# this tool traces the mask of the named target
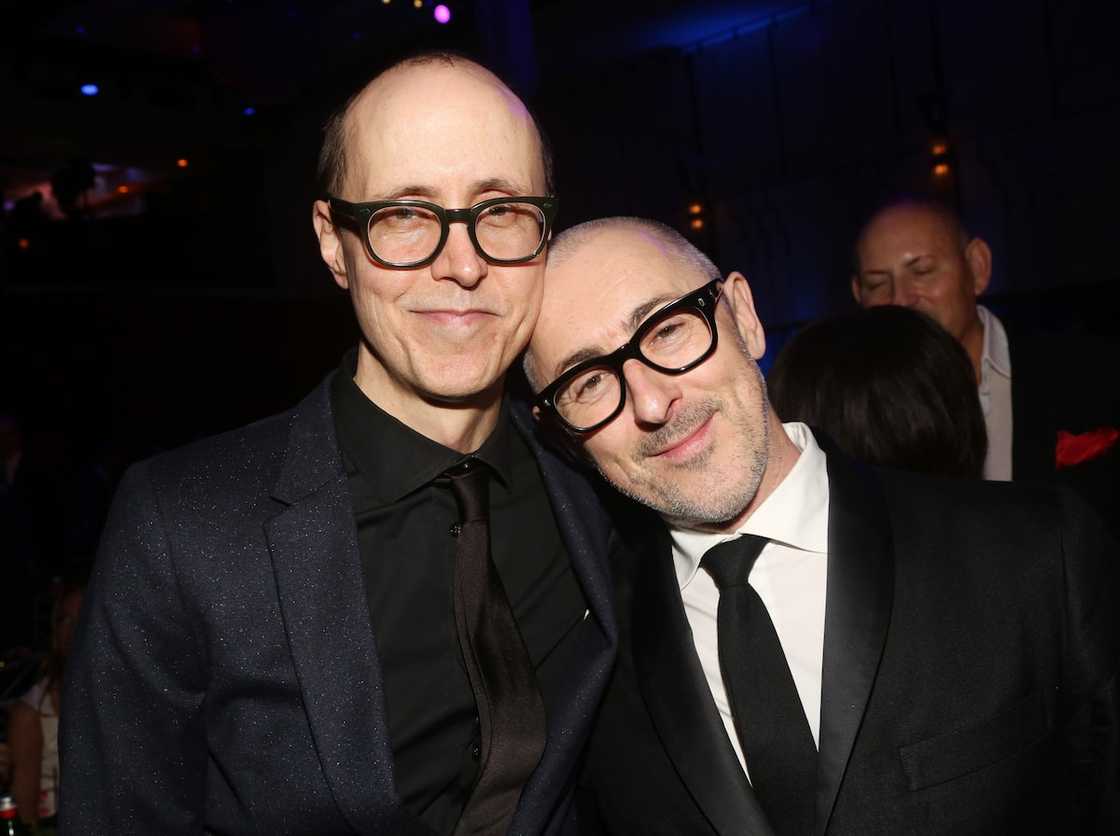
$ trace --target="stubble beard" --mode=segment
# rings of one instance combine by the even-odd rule
[[[733,437],[726,463],[714,469],[726,472],[727,476],[719,485],[695,477],[712,471],[717,450],[713,444],[703,453],[680,464],[661,463],[656,471],[642,466],[643,478],[624,485],[618,484],[600,469],[602,476],[624,495],[660,513],[672,524],[683,527],[718,526],[738,517],[756,495],[767,467],[769,448],[768,396],[761,372],[752,361],[761,397],[753,406],[736,396],[730,412],[725,401],[714,397],[682,408],[669,423],[643,438],[631,456],[634,461],[643,465],[656,452],[687,437],[717,412],[729,421]]]

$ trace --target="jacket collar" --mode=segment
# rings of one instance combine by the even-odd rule
[[[884,649],[893,600],[894,565],[888,508],[879,476],[870,468],[831,453],[827,457],[830,502],[829,517],[829,547],[822,683],[822,701],[818,769],[816,834],[825,833],[871,693]]]
[[[292,412],[288,446],[273,496],[288,506],[264,525],[270,550],[280,606],[291,655],[323,773],[341,811],[356,832],[376,832],[399,825],[401,807],[395,786],[380,664],[367,609],[354,520],[345,475],[338,450],[330,404],[330,376]]]
[[[631,629],[635,670],[643,697],[661,741],[693,798],[713,828],[720,834],[773,834],[771,829],[732,748],[695,651],[672,561],[670,539],[663,526],[656,526],[653,545],[636,565],[633,595],[633,625]]]

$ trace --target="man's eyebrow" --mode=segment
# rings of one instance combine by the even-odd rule
[[[552,379],[555,380],[568,369],[586,360],[600,356],[604,353],[599,347],[584,347],[573,352],[568,355],[555,366]]]
[[[380,194],[373,199],[378,200],[395,200],[402,199],[406,197],[417,197],[431,200],[435,195],[435,191],[432,187],[415,184],[401,186],[393,189],[391,191]]]
[[[628,317],[624,322],[625,329],[632,334],[647,316],[652,311],[660,307],[667,302],[677,298],[676,294],[668,293],[646,300],[633,309]],[[575,350],[558,363],[554,368],[553,381],[568,369],[586,360],[601,356],[609,352],[604,352],[601,348],[589,346]]]
[[[527,194],[529,193],[526,187],[520,186],[504,178],[490,178],[476,182],[473,187],[473,192],[477,194],[488,191],[498,191],[505,192],[512,195]]]
[[[374,200],[396,200],[408,197],[414,197],[436,202],[436,189],[431,186],[416,184],[407,184],[392,189],[375,197]],[[524,189],[503,178],[489,178],[475,182],[471,187],[471,194],[479,194],[490,191],[498,191],[513,195],[528,193]],[[466,207],[443,207],[447,208],[468,208]]]
[[[627,328],[631,333],[636,330],[649,313],[666,303],[678,297],[678,294],[668,293],[648,300],[640,304],[633,309],[626,323]]]
[[[933,258],[933,255],[929,253],[920,253],[913,256],[904,262],[904,266],[909,267],[913,265],[920,260],[928,258]]]

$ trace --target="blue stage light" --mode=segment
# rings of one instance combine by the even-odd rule
[[[92,83],[85,83],[80,88],[80,92],[86,96],[95,96],[99,94],[99,85]]]
[[[256,112],[255,108],[251,106],[246,106],[242,112],[244,116],[253,116]]]

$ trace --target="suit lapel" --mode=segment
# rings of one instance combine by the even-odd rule
[[[330,407],[329,379],[297,408],[292,423],[285,463],[272,495],[289,506],[265,525],[280,603],[293,661],[322,769],[341,811],[355,831],[363,833],[384,829],[399,811],[386,720],[380,667],[367,609],[358,546],[348,490],[337,449]]]
[[[826,457],[829,480],[829,555],[828,560],[817,800],[816,834],[825,833],[878,670],[888,628],[893,597],[893,564],[888,512],[879,479],[868,469],[830,454]]]
[[[771,830],[733,750],[698,659],[673,568],[669,537],[663,526],[657,526],[655,546],[638,560],[633,597],[633,623],[631,629],[635,669],[643,696],[663,744],[685,785],[712,826],[721,834],[772,834]]]
[[[553,814],[557,800],[565,794],[576,773],[576,764],[614,663],[618,636],[607,563],[612,527],[588,476],[575,470],[537,440],[527,406],[517,401],[511,403],[511,417],[536,457],[574,573],[583,590],[589,609],[588,617],[577,628],[583,645],[572,653],[576,663],[567,678],[568,688],[549,699],[548,738],[541,761],[524,789],[510,833],[537,832]]]

